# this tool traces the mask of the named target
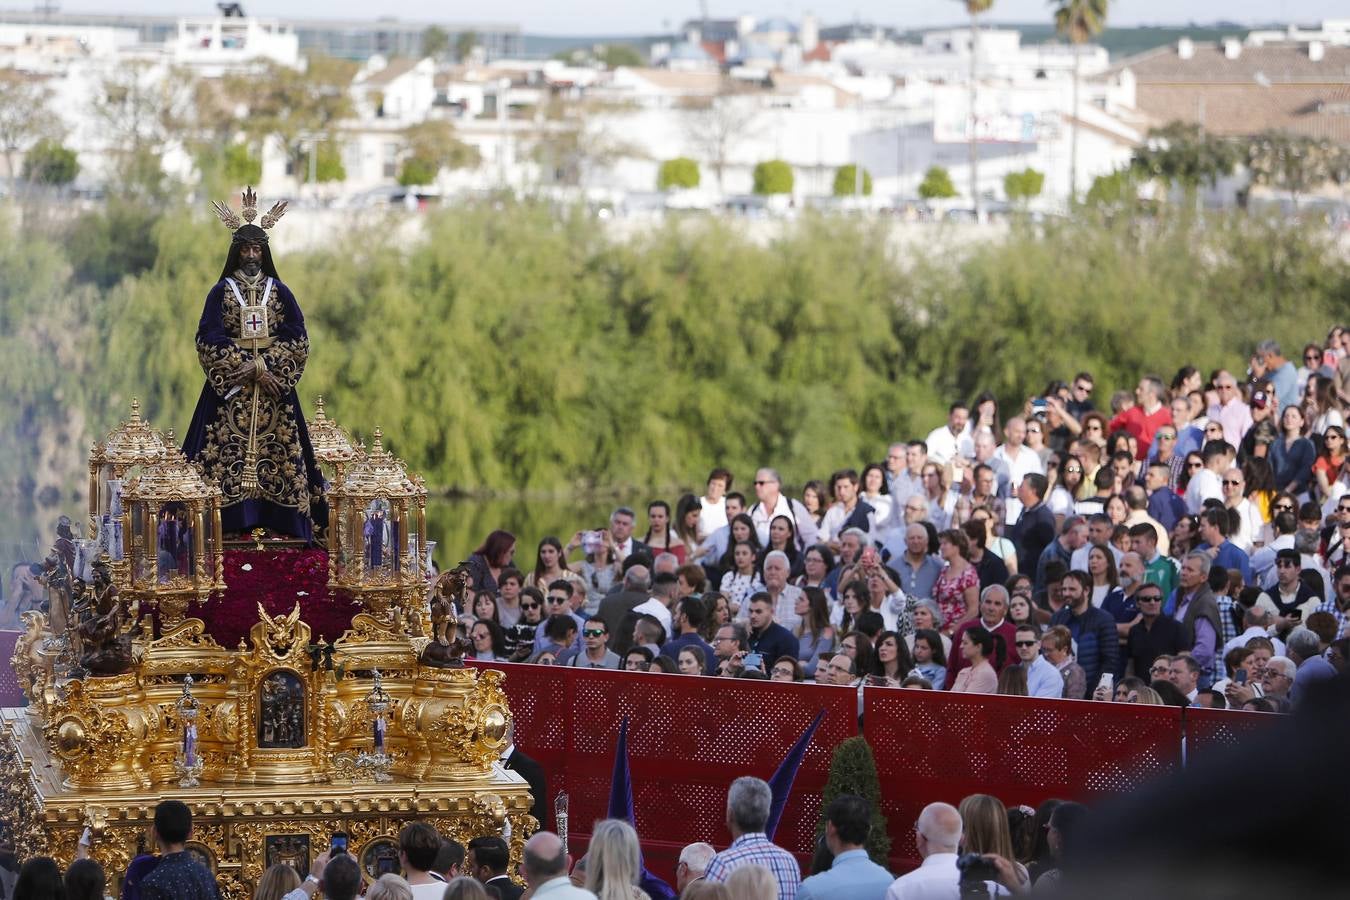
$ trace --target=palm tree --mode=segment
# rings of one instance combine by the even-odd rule
[[[1080,45],[1087,43],[1104,30],[1110,0],[1049,0],[1055,6],[1054,21],[1056,32],[1074,44],[1070,168],[1069,190],[1070,202],[1076,201],[1076,185],[1080,68]]]
[[[978,186],[978,170],[979,154],[976,129],[977,73],[979,15],[987,11],[992,7],[994,0],[962,0],[970,17],[971,28],[970,89],[968,129],[970,164],[970,190],[976,222],[980,220],[981,207]]]

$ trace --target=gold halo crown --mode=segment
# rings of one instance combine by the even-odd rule
[[[221,221],[233,234],[246,224],[251,225],[257,216],[257,195],[249,185],[241,195],[243,206],[238,214],[226,204],[213,201],[212,208]],[[285,213],[288,203],[285,199],[276,203],[264,214],[259,222],[260,227],[265,230],[270,230]]]

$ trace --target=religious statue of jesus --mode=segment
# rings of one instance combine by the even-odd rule
[[[198,462],[223,492],[221,523],[226,534],[247,532],[256,527],[310,541],[327,519],[322,476],[316,463],[296,390],[307,360],[309,345],[303,317],[293,293],[279,278],[268,245],[268,231],[285,212],[285,200],[274,205],[255,226],[256,196],[251,188],[244,192],[241,214],[217,203],[214,210],[234,235],[219,281],[209,290],[196,335],[196,347],[206,380],[182,449],[189,458]]]

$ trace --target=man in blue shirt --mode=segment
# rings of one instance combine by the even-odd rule
[[[192,827],[191,812],[185,804],[176,800],[161,801],[155,808],[151,836],[161,849],[160,862],[141,884],[140,893],[145,900],[220,900],[218,886],[210,871],[185,850],[185,845],[191,834]]]
[[[716,655],[713,647],[701,639],[699,631],[706,619],[706,609],[700,597],[688,596],[679,602],[674,617],[674,627],[678,634],[661,648],[660,654],[678,662],[679,654],[685,647],[697,647],[704,656],[706,674],[715,674],[716,662]]]
[[[825,842],[834,855],[831,868],[802,881],[797,893],[797,900],[883,900],[893,878],[887,870],[870,860],[864,846],[870,830],[872,810],[870,803],[862,797],[844,794],[832,801],[826,810]]]
[[[1039,632],[1035,626],[1028,624],[1017,626],[1014,643],[1021,667],[1026,670],[1028,696],[1047,698],[1062,698],[1064,694],[1065,681],[1058,669],[1040,654],[1041,642]]]
[[[1200,536],[1203,542],[1194,549],[1207,552],[1216,547],[1211,557],[1214,565],[1227,569],[1238,569],[1242,574],[1244,584],[1251,585],[1253,581],[1250,559],[1246,553],[1226,538],[1231,533],[1231,523],[1228,509],[1217,507],[1203,509],[1198,518]]]
[[[1257,345],[1252,361],[1252,376],[1257,379],[1264,377],[1272,383],[1281,410],[1298,404],[1299,398],[1297,371],[1292,362],[1283,355],[1280,344],[1273,340],[1265,340]]]
[[[1092,578],[1085,572],[1074,570],[1067,573],[1060,587],[1060,595],[1065,605],[1051,617],[1050,626],[1065,625],[1069,629],[1077,646],[1077,662],[1085,672],[1088,697],[1094,691],[1102,673],[1116,671],[1119,649],[1119,642],[1114,617],[1091,604]]]

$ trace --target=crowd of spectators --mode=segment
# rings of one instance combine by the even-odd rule
[[[334,847],[301,862],[278,863],[266,869],[254,888],[253,900],[308,900],[321,892],[325,900],[672,900],[943,900],[976,894],[987,897],[1030,892],[1034,885],[1055,885],[1060,862],[1089,811],[1078,803],[1049,800],[1038,809],[1010,807],[988,794],[967,795],[957,806],[939,802],[926,805],[913,826],[916,868],[898,877],[868,856],[869,837],[874,819],[871,803],[860,796],[841,794],[824,807],[824,829],[807,878],[793,853],[773,843],[766,831],[772,799],[771,787],[760,778],[740,777],[728,788],[725,823],[732,840],[720,853],[706,841],[684,846],[669,883],[643,867],[639,836],[629,822],[611,818],[594,823],[584,856],[574,861],[556,833],[538,830],[525,842],[520,866],[512,871],[506,840],[496,835],[475,837],[465,847],[418,820],[405,825],[398,836],[397,872],[364,873],[353,855]],[[159,853],[136,856],[120,880],[123,900],[219,900],[220,890],[212,871],[189,850],[193,817],[184,803],[167,799],[156,806],[150,832]],[[52,857],[34,857],[25,862],[10,887],[15,900],[102,900],[112,885],[83,840],[78,858],[63,872]]]
[[[475,659],[699,675],[1284,711],[1297,702],[1308,683],[1337,673],[1350,655],[1345,619],[1350,615],[1350,470],[1341,405],[1350,397],[1350,332],[1336,327],[1324,343],[1308,343],[1299,368],[1273,340],[1259,343],[1244,374],[1183,366],[1168,382],[1149,374],[1098,408],[1095,378],[1087,372],[1050,384],[1007,419],[991,393],[951,405],[947,420],[925,436],[891,444],[884,459],[807,481],[793,497],[774,468],[756,470],[750,493],[737,492],[733,472],[715,468],[703,494],[648,502],[640,538],[638,512],[619,506],[603,526],[539,540],[533,564],[517,565],[515,535],[495,530],[471,556],[472,594],[460,619]]]

